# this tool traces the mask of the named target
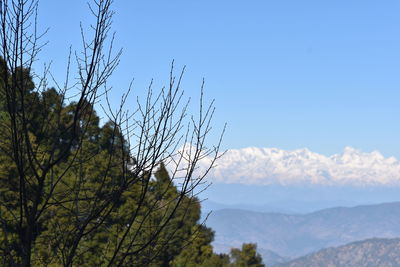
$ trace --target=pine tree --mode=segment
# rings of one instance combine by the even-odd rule
[[[107,97],[110,93],[107,81],[117,67],[122,51],[113,51],[113,38],[109,39],[113,14],[111,7],[113,0],[96,0],[88,4],[94,21],[89,30],[81,29],[83,46],[81,51],[74,52],[76,64],[67,64],[67,76],[64,82],[55,83],[56,87],[48,88],[49,69],[42,75],[34,72],[37,56],[43,47],[36,29],[38,0],[0,0],[0,206],[0,258],[3,266],[116,266],[149,265],[156,261],[166,266],[180,252],[179,248],[191,234],[192,226],[198,222],[200,205],[193,195],[197,186],[202,182],[209,169],[201,174],[193,172],[201,159],[207,156],[211,158],[210,169],[219,156],[219,144],[206,148],[206,139],[211,127],[213,108],[204,106],[201,98],[198,120],[186,115],[187,105],[182,103],[181,82],[184,70],[176,79],[172,66],[168,86],[155,93],[150,88],[143,104],[139,102],[132,115],[126,108],[127,94],[122,98],[120,106],[114,111]],[[174,167],[183,171],[178,190],[174,182],[175,176],[167,177],[166,171],[152,175],[161,162],[173,160],[181,164]],[[95,108],[96,104],[102,101],[110,108],[104,111],[107,121],[103,126]]]
[[[213,248],[211,244],[214,238],[214,232],[209,228],[202,225],[195,225],[192,229],[192,236],[190,240],[188,245],[184,247],[180,254],[173,260],[172,265],[174,267],[194,267],[201,266],[206,267],[211,266],[220,267],[224,267],[229,265],[229,256],[225,254],[214,254]]]
[[[231,266],[234,267],[249,267],[247,266],[256,267],[264,267],[261,256],[257,252],[257,248],[256,244],[248,243],[244,243],[246,244],[243,244],[241,249],[231,249],[231,255],[232,261]]]

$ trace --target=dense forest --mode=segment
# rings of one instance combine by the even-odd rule
[[[112,194],[116,184],[123,183],[124,175],[119,163],[121,159],[116,148],[124,149],[126,140],[110,121],[100,127],[100,120],[90,103],[85,103],[85,110],[89,115],[82,117],[78,125],[85,125],[85,130],[77,128],[81,149],[76,153],[77,144],[70,145],[72,137],[66,134],[66,130],[73,122],[71,111],[75,109],[75,102],[65,106],[61,104],[62,96],[52,87],[40,93],[34,91],[35,85],[26,70],[20,70],[23,74],[25,84],[23,94],[18,96],[16,104],[23,101],[27,131],[32,149],[45,161],[50,150],[53,158],[68,148],[68,152],[51,169],[41,184],[36,184],[34,172],[28,169],[23,172],[28,182],[22,194],[27,198],[28,212],[34,207],[32,202],[39,201],[37,207],[40,217],[35,224],[32,238],[31,261],[32,266],[63,266],[74,244],[78,243],[75,247],[72,266],[100,266],[107,265],[116,253],[119,244],[128,252],[118,256],[122,266],[262,266],[260,257],[253,244],[244,244],[241,249],[232,249],[231,255],[215,254],[211,245],[214,235],[212,229],[205,227],[200,220],[201,209],[199,200],[195,197],[180,197],[181,193],[173,183],[164,164],[160,163],[153,175],[149,173],[129,186],[115,202],[111,212],[103,213],[90,223],[78,242],[77,240],[86,216],[94,216],[92,210],[108,199],[107,195]],[[22,262],[26,230],[30,221],[21,221],[20,200],[22,190],[12,145],[11,111],[20,108],[10,104],[1,79],[1,125],[0,204],[1,218],[0,255],[4,266],[19,266]],[[149,245],[134,253],[135,246],[148,242]],[[69,168],[65,168],[73,156],[77,163]],[[141,210],[133,222],[130,215]],[[57,181],[53,178],[63,172],[66,173]],[[30,161],[25,155],[20,155],[23,161]],[[147,191],[143,199],[144,186]],[[159,228],[168,220],[164,228]],[[118,241],[125,237],[124,243]],[[178,201],[182,202],[178,205],[174,204]],[[127,227],[133,230],[127,232]],[[130,168],[124,170],[132,172]]]
[[[181,103],[180,84],[183,74],[175,78],[172,66],[169,85],[154,96],[150,88],[144,103],[137,103],[133,115],[124,108],[128,93],[122,99],[119,107],[112,109],[108,98],[111,89],[106,82],[117,66],[121,52],[113,52],[113,38],[109,38],[113,13],[110,0],[93,1],[88,5],[94,21],[87,31],[82,28],[82,51],[75,53],[75,63],[71,64],[72,52],[69,59],[64,86],[54,81],[54,87],[49,86],[50,71],[46,68],[43,75],[36,73],[33,67],[43,46],[40,42],[42,35],[36,31],[38,1],[22,1],[0,1],[0,22],[1,26],[0,57],[0,258],[2,266],[264,266],[254,244],[245,244],[239,249],[232,249],[229,255],[214,253],[211,243],[215,233],[200,220],[201,210],[197,187],[203,184],[207,170],[202,174],[195,173],[197,162],[206,156],[214,155],[209,170],[219,157],[219,143],[207,149],[206,138],[210,130],[213,106],[202,106],[202,98],[197,122],[192,118],[186,123],[186,105]],[[102,106],[104,115],[99,116],[96,106]],[[183,143],[183,150],[177,150]],[[184,148],[189,143],[189,149]]]

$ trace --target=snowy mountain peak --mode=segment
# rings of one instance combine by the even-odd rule
[[[284,185],[301,184],[338,185],[371,186],[377,186],[400,185],[400,163],[395,157],[385,158],[379,151],[374,151],[370,153],[366,153],[351,147],[345,147],[343,153],[333,155],[328,157],[311,151],[306,148],[289,151],[283,150],[276,148],[264,148],[251,147],[247,148],[230,150],[217,162],[217,166],[212,170],[208,176],[212,180],[219,183],[265,184],[280,184]]]

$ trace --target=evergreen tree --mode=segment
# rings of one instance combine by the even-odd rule
[[[99,127],[99,119],[91,105],[87,104],[86,109],[90,115],[82,117],[82,121],[77,125],[83,125],[86,129],[77,128],[77,134],[81,135],[79,149],[74,145],[70,146],[67,154],[57,165],[52,168],[50,176],[43,186],[43,201],[46,205],[41,214],[41,219],[37,222],[34,239],[32,262],[37,266],[56,266],[65,265],[72,248],[75,250],[74,264],[81,266],[107,265],[108,260],[113,257],[119,240],[125,235],[126,242],[120,243],[122,248],[130,251],[136,246],[128,241],[135,239],[137,244],[150,243],[139,253],[128,255],[124,260],[127,267],[132,264],[144,266],[170,266],[170,262],[179,254],[191,235],[200,217],[200,204],[197,198],[183,195],[176,187],[162,162],[153,176],[149,173],[144,174],[143,178],[127,186],[118,198],[109,198],[126,182],[120,162],[124,160],[121,155],[129,155],[123,137],[111,121]],[[34,106],[43,114],[52,114],[52,120],[64,122],[56,127],[51,126],[52,121],[48,121],[47,131],[43,132],[35,121],[40,122],[40,114],[33,111],[28,131],[33,145],[42,158],[50,157],[48,153],[52,146],[57,148],[51,150],[53,154],[62,153],[70,141],[71,136],[59,134],[71,124],[73,119],[69,111],[74,109],[75,102],[65,107],[59,104],[60,97],[54,89],[50,89],[35,97],[29,97],[35,102]],[[0,167],[1,201],[8,204],[0,206],[3,223],[3,234],[0,238],[3,255],[3,261],[7,262],[7,256],[15,256],[14,263],[19,265],[18,256],[21,245],[18,235],[21,231],[18,220],[13,216],[18,212],[19,183],[16,178],[18,172],[13,162],[12,153],[4,153],[10,144],[3,142],[0,155],[2,159]],[[77,243],[83,224],[87,223],[87,231]],[[107,200],[113,202],[110,210],[101,210]],[[62,180],[56,181],[51,177],[59,177],[63,173]],[[87,221],[89,216],[96,216],[97,220]],[[75,165],[68,167],[72,156],[74,160]],[[133,222],[132,215],[135,211],[139,211]],[[123,260],[119,255],[116,260]],[[146,193],[142,192],[147,185]],[[7,136],[3,131],[1,136]]]
[[[74,120],[73,112],[76,108],[77,103],[63,104],[62,97],[53,87],[40,93],[25,90],[24,96],[29,112],[26,116],[26,127],[33,152],[42,161],[37,163],[44,165],[53,158],[60,158],[59,162],[51,168],[42,184],[36,182],[34,173],[28,169],[25,174],[31,186],[27,187],[28,203],[33,206],[35,196],[40,196],[39,203],[40,219],[35,223],[31,261],[34,266],[68,266],[69,255],[74,255],[73,264],[77,266],[107,266],[111,259],[121,262],[121,266],[171,266],[178,267],[189,266],[263,266],[261,258],[256,252],[256,246],[252,244],[244,244],[241,250],[232,248],[231,261],[228,255],[214,253],[211,244],[214,237],[213,231],[199,223],[201,211],[200,203],[197,198],[186,194],[181,194],[162,161],[154,173],[145,172],[132,183],[126,184],[127,175],[133,175],[132,169],[121,168],[121,162],[133,164],[126,141],[118,125],[110,121],[101,126],[96,112],[90,103],[85,103],[79,122],[74,132],[68,131]],[[0,131],[0,216],[1,220],[0,253],[3,265],[21,265],[22,243],[21,234],[25,231],[28,221],[21,223],[15,215],[19,213],[21,185],[10,139],[11,119],[8,110],[3,106],[0,112],[2,127]],[[133,251],[138,248],[137,252],[124,255],[115,252],[119,250]],[[4,92],[1,86],[0,103],[5,103]],[[81,234],[84,223],[86,232]],[[96,220],[87,220],[94,216]],[[108,202],[112,205],[104,205]],[[124,190],[120,191],[122,185]]]
[[[172,261],[172,266],[177,267],[191,267],[202,266],[206,267],[211,266],[220,267],[224,267],[229,265],[229,256],[225,254],[215,254],[212,247],[211,243],[214,238],[214,232],[209,228],[202,225],[195,225],[192,230],[192,237],[189,241],[190,243],[182,249],[181,253]]]
[[[183,73],[176,80],[172,68],[168,86],[153,96],[153,90],[149,90],[144,104],[140,102],[134,115],[125,110],[126,96],[122,99],[118,109],[114,112],[107,97],[103,99],[109,108],[104,115],[110,120],[102,126],[94,105],[109,93],[107,81],[117,66],[121,55],[120,51],[114,54],[112,40],[108,41],[113,13],[111,9],[112,0],[97,0],[88,5],[95,21],[89,31],[82,28],[83,50],[75,53],[76,72],[71,71],[72,65],[68,64],[65,85],[48,88],[47,72],[42,76],[34,72],[33,66],[42,47],[36,30],[37,20],[36,11],[38,0],[6,0],[0,2],[0,184],[0,263],[5,266],[169,266],[192,236],[200,215],[200,203],[193,195],[197,186],[201,183],[209,169],[202,174],[194,173],[198,161],[207,156],[211,158],[210,169],[219,156],[219,144],[206,150],[206,137],[210,130],[213,107],[205,107],[200,103],[199,116],[196,120],[186,114],[186,105],[180,103],[182,97],[180,86]],[[181,171],[178,189],[175,174],[170,177],[161,162],[172,159],[181,164],[174,167]],[[176,149],[191,139],[190,152]],[[186,125],[186,118],[191,118]],[[159,170],[153,175],[159,165]]]
[[[256,244],[248,243],[244,243],[246,244],[243,244],[241,249],[232,248],[230,253],[232,260],[231,266],[234,267],[245,267],[249,266],[256,267],[264,267],[261,256],[257,252],[257,248]]]

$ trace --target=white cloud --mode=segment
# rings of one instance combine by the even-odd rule
[[[365,153],[350,147],[346,147],[342,154],[336,154],[329,157],[303,149],[289,151],[273,148],[251,148],[237,149],[230,150],[217,162],[217,166],[209,173],[208,178],[212,181],[220,183],[258,184],[262,185],[273,184],[291,185],[296,184],[337,185],[351,185],[362,186],[385,185],[400,185],[400,162],[396,159],[392,157],[386,158],[378,152]],[[200,162],[200,170],[202,166],[203,162]],[[206,166],[207,159],[204,163]]]

